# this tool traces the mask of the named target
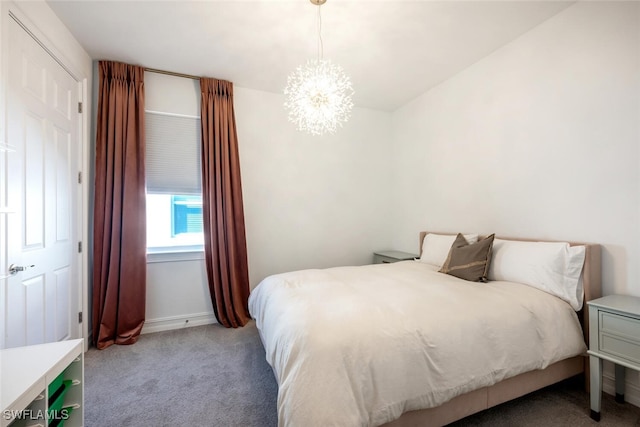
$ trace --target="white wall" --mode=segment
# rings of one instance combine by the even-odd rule
[[[356,108],[350,121],[333,136],[315,137],[299,132],[287,121],[282,95],[240,88],[235,88],[235,102],[240,150],[251,282],[253,287],[266,275],[299,269],[371,263],[373,250],[388,249],[391,243],[390,226],[391,211],[388,203],[391,193],[391,171],[389,160],[391,153],[390,114],[372,110]]]
[[[640,295],[640,2],[579,2],[450,79],[419,97],[393,114],[394,164],[394,244],[398,249],[415,250],[418,230],[479,232],[510,236],[573,240],[603,244],[603,294],[618,293]],[[630,402],[640,406],[640,379],[637,372],[628,370],[626,396]],[[604,390],[613,395],[614,389],[612,364],[605,363]]]
[[[395,149],[394,162],[395,245],[400,249],[415,250],[418,230],[468,231],[513,236],[595,242],[603,245],[604,294],[623,293],[640,295],[640,106],[640,47],[639,2],[579,2],[455,76],[429,91],[394,113],[393,124]]]
[[[288,123],[283,106],[283,95],[235,87],[234,101],[239,142],[250,278],[252,289],[267,275],[298,269],[369,263],[372,259],[372,250],[389,249],[391,241],[389,222],[391,214],[388,202],[391,192],[391,171],[389,161],[391,153],[391,114],[356,108],[351,120],[335,136],[311,137],[297,131]],[[149,262],[148,267],[145,332],[209,323],[213,318],[203,260],[196,259],[176,262]],[[200,91],[198,81],[152,73],[145,73],[146,109],[199,116]]]

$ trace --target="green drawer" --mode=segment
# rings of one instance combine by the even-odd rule
[[[72,384],[72,380],[64,380],[61,387],[52,395],[49,397],[49,401],[48,414],[50,420],[60,418],[62,408],[63,408],[65,396]]]
[[[48,389],[48,395],[49,397],[53,396],[58,389],[63,385],[64,377],[64,373],[62,373],[59,375],[49,384]]]

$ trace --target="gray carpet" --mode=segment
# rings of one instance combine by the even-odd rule
[[[118,427],[131,426],[277,426],[276,400],[277,386],[272,370],[265,360],[265,354],[254,322],[242,328],[227,329],[218,325],[211,325],[143,335],[136,344],[129,346],[112,346],[102,351],[91,348],[85,355],[85,423],[87,427],[102,426]]]
[[[210,325],[144,335],[133,346],[114,346],[102,351],[91,349],[85,356],[85,423],[87,427],[162,426],[271,427],[277,425],[276,403],[277,385],[272,372],[264,357],[264,352],[255,324],[251,323],[243,328],[227,329],[217,325]],[[596,424],[589,417],[589,397],[578,380],[569,380],[467,418],[451,425],[456,427],[479,426],[532,426],[640,426],[640,409],[628,404],[618,405],[610,395],[603,395],[602,421]]]

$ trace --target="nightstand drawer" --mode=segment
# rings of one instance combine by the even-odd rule
[[[636,343],[617,337],[602,333],[600,334],[599,350],[603,353],[610,354],[636,363],[640,363],[640,344]]]
[[[600,327],[599,329],[601,333],[613,334],[627,339],[631,341],[634,341],[640,344],[640,320],[622,315],[600,311]]]
[[[599,338],[598,349],[600,352],[605,353],[625,359],[636,363],[640,363],[640,320],[614,313],[604,311],[600,311],[599,316]]]

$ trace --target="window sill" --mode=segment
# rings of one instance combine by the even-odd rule
[[[204,260],[204,252],[203,248],[197,249],[161,248],[163,249],[155,248],[147,248],[147,264],[154,263],[174,262]]]

